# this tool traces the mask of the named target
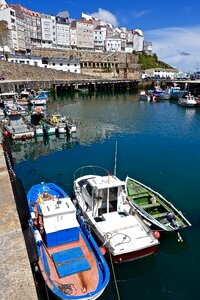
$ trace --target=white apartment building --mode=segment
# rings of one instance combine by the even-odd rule
[[[23,18],[19,17],[16,15],[17,34],[18,44],[18,51],[16,52],[20,52],[25,53],[26,51],[25,33],[25,23]]]
[[[133,32],[133,49],[136,51],[143,51],[144,45],[144,38],[142,30],[138,29],[135,29]]]
[[[77,49],[77,40],[76,25],[76,21],[73,21],[70,26],[70,38],[71,48],[73,49]]]
[[[4,47],[4,50],[9,50],[14,51],[18,49],[17,29],[16,24],[16,16],[15,11],[6,4],[0,4],[0,20],[3,20],[7,22],[8,30],[8,45],[2,45],[7,48],[5,49]]]
[[[77,49],[90,50],[94,50],[94,35],[93,22],[89,20],[89,21],[86,20],[76,21],[76,25],[77,43]]]
[[[104,26],[99,26],[99,25],[95,27],[94,32],[94,50],[97,51],[102,51],[102,53],[105,49],[106,32],[106,27]]]
[[[42,34],[41,21],[40,13],[31,11],[17,4],[12,4],[8,6],[12,7],[15,11],[17,16],[24,20],[24,24],[25,26],[24,30],[25,34],[25,38],[26,50],[30,52],[32,47],[41,47]]]
[[[41,14],[41,18],[42,36],[42,47],[45,48],[49,48],[56,47],[56,17],[54,16],[43,14]]]
[[[107,52],[120,52],[121,50],[121,38],[118,36],[112,36],[114,37],[107,38],[105,42],[105,48]]]
[[[153,48],[152,43],[153,42],[144,41],[144,51],[147,53],[152,53]]]
[[[56,40],[57,48],[61,48],[68,49],[70,48],[70,27],[68,22],[68,18],[64,18],[59,16],[56,16]]]

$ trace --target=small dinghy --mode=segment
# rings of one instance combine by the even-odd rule
[[[179,230],[184,227],[191,226],[190,222],[186,219],[180,211],[173,206],[173,204],[168,201],[161,195],[150,188],[139,182],[127,176],[126,181],[126,189],[128,197],[130,203],[147,222],[155,229],[162,231],[172,231]]]

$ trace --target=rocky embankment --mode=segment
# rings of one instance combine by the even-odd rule
[[[141,67],[138,63],[138,58],[135,54],[117,53],[100,53],[90,52],[70,51],[35,49],[32,54],[36,56],[40,56],[48,58],[52,57],[57,58],[80,58],[81,68],[81,74],[78,74],[33,66],[22,64],[18,64],[5,61],[0,61],[0,78],[2,77],[8,80],[62,80],[85,79],[89,79],[93,78],[100,79],[122,79],[137,80],[141,78]]]
[[[2,76],[7,80],[71,80],[79,78],[82,79],[88,79],[92,77],[93,79],[93,76],[81,74],[77,74],[69,72],[59,71],[51,69],[44,68],[22,64],[19,64],[11,62],[3,61],[1,59],[0,64],[0,76]]]

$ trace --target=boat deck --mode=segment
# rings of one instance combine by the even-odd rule
[[[96,263],[95,258],[92,253],[89,249],[81,234],[80,235],[80,239],[66,244],[54,247],[48,249],[49,255],[47,253],[47,259],[49,264],[50,274],[50,279],[57,284],[58,287],[61,287],[68,283],[71,287],[71,295],[82,296],[90,292],[94,291],[97,287],[99,278],[98,269]],[[51,287],[51,283],[46,277],[47,282]],[[40,267],[43,268],[42,263],[40,263]],[[76,254],[77,251],[83,254]]]
[[[146,248],[150,246],[157,245],[158,241],[152,237],[148,228],[145,228],[143,224],[139,218],[134,215],[130,215],[120,214],[116,211],[104,214],[102,214],[102,221],[96,223],[95,225],[104,237],[106,234],[109,238],[111,246],[117,252],[128,252],[135,251]]]

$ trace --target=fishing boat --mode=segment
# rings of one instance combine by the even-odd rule
[[[63,116],[59,113],[55,113],[57,114],[53,114],[49,116],[48,121],[51,125],[56,127],[56,131],[60,134],[66,134],[64,133],[68,132],[67,120],[66,116]]]
[[[186,97],[181,98],[178,100],[178,104],[185,107],[193,107],[197,105],[197,102],[194,96],[190,94],[186,95],[184,96]]]
[[[127,176],[126,181],[125,179],[126,185],[126,190],[128,197],[129,201],[133,208],[137,209],[138,213],[142,216],[151,227],[157,230],[162,231],[174,231],[179,230],[188,226],[191,226],[190,222],[186,219],[180,211],[174,207],[174,205],[167,200],[161,195],[157,192],[146,186],[138,181]]]
[[[19,97],[17,101],[17,103],[23,106],[24,105],[28,105],[30,104],[30,100],[32,97],[30,92],[26,90],[22,90],[20,93]]]
[[[79,87],[77,84],[74,88],[74,91],[79,92],[83,94],[88,94],[89,91],[88,88],[83,87]]]
[[[16,104],[18,95],[16,92],[11,92],[7,93],[1,93],[0,96],[0,117],[1,119],[7,116],[7,113],[9,109],[10,111],[12,106],[14,111],[14,106],[19,108],[18,110],[21,110],[21,108],[20,106]]]
[[[152,94],[154,98],[154,99],[159,100],[169,100],[171,96],[167,92],[162,90],[163,89],[158,90],[160,89],[157,89],[153,91]]]
[[[173,86],[168,88],[167,87],[166,92],[170,95],[170,99],[175,99],[179,100],[177,99],[182,98],[189,92],[187,90],[183,90],[178,86]]]
[[[34,97],[30,100],[30,103],[35,106],[38,105],[46,105],[49,98],[48,94],[50,93],[47,91],[41,91],[37,93],[39,94],[38,95]]]
[[[31,124],[34,126],[35,130],[35,135],[38,136],[45,136],[55,135],[56,127],[56,126],[51,124],[45,120],[45,112],[40,108],[38,107],[37,106],[31,114]]]
[[[93,300],[98,298],[103,292],[109,281],[110,274],[107,264],[96,243],[86,227],[82,217],[78,216],[74,205],[66,193],[59,187],[52,183],[42,183],[33,186],[28,192],[27,198],[31,216],[29,223],[35,239],[38,257],[38,265],[46,285],[56,298],[60,299],[77,300]]]
[[[149,102],[153,100],[153,97],[150,92],[149,94],[147,91],[143,90],[139,92],[139,101],[145,101]]]
[[[86,220],[91,230],[98,240],[100,244],[103,244],[106,248],[107,254],[111,256],[112,261],[115,263],[119,263],[136,259],[155,253],[159,243],[157,233],[156,234],[147,226],[134,208],[130,206],[127,200],[127,196],[124,189],[125,182],[112,175],[106,170],[100,167],[94,166],[84,166],[75,171],[74,176],[74,193],[75,197],[74,202],[78,207]],[[93,170],[89,175],[83,175],[84,171],[88,169]],[[97,172],[103,170],[104,175],[97,175]],[[80,172],[81,176],[77,177]]]
[[[35,133],[34,132],[34,128],[23,119],[21,113],[18,111],[10,111],[12,112],[8,112],[7,117],[3,120],[4,134],[5,136],[9,136],[12,139],[20,139],[33,138]]]
[[[75,121],[70,117],[68,117],[70,116],[66,117],[67,131],[69,134],[75,134],[77,133],[77,129]]]

